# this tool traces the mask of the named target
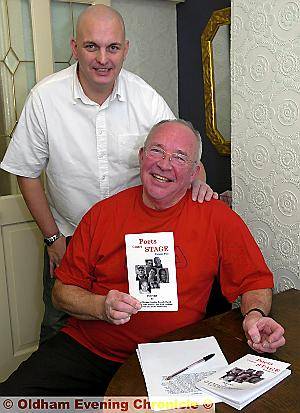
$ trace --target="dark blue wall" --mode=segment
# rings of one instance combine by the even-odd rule
[[[201,52],[201,35],[213,11],[230,6],[230,0],[186,0],[185,2],[177,5],[178,56],[179,96],[179,114],[181,118],[191,121],[196,128],[200,131],[203,141],[203,150],[202,161],[205,167],[207,174],[207,181],[215,191],[221,192],[231,188],[230,157],[220,156],[205,134],[203,82]]]

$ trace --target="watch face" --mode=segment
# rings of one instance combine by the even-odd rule
[[[62,234],[59,231],[59,233],[47,238],[44,238],[44,242],[47,246],[51,246],[56,240],[60,238]]]
[[[44,241],[47,246],[51,246],[52,245],[54,241],[53,240],[49,238],[50,239],[45,238]]]

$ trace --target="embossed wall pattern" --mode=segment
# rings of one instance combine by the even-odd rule
[[[232,49],[231,60],[232,96],[232,159],[233,207],[243,218],[250,228],[263,253],[267,263],[275,275],[275,290],[280,291],[291,288],[300,288],[300,268],[299,245],[300,221],[300,0],[232,0]]]

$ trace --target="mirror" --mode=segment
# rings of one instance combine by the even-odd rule
[[[230,99],[230,7],[214,11],[201,36],[202,58],[204,86],[205,114],[206,134],[221,155],[230,155],[231,148],[231,144],[230,140],[231,132],[230,122],[231,118],[230,113],[231,108]]]

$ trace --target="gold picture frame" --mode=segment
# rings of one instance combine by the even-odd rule
[[[216,101],[215,95],[216,93],[215,87],[214,64],[212,45],[212,42],[220,26],[226,25],[230,25],[231,19],[231,8],[230,7],[214,11],[211,16],[201,36],[202,62],[203,69],[204,91],[205,115],[205,120],[206,132],[208,137],[217,150],[220,155],[230,155],[231,151],[231,144],[230,140],[226,140],[225,138],[218,129],[217,124]]]

